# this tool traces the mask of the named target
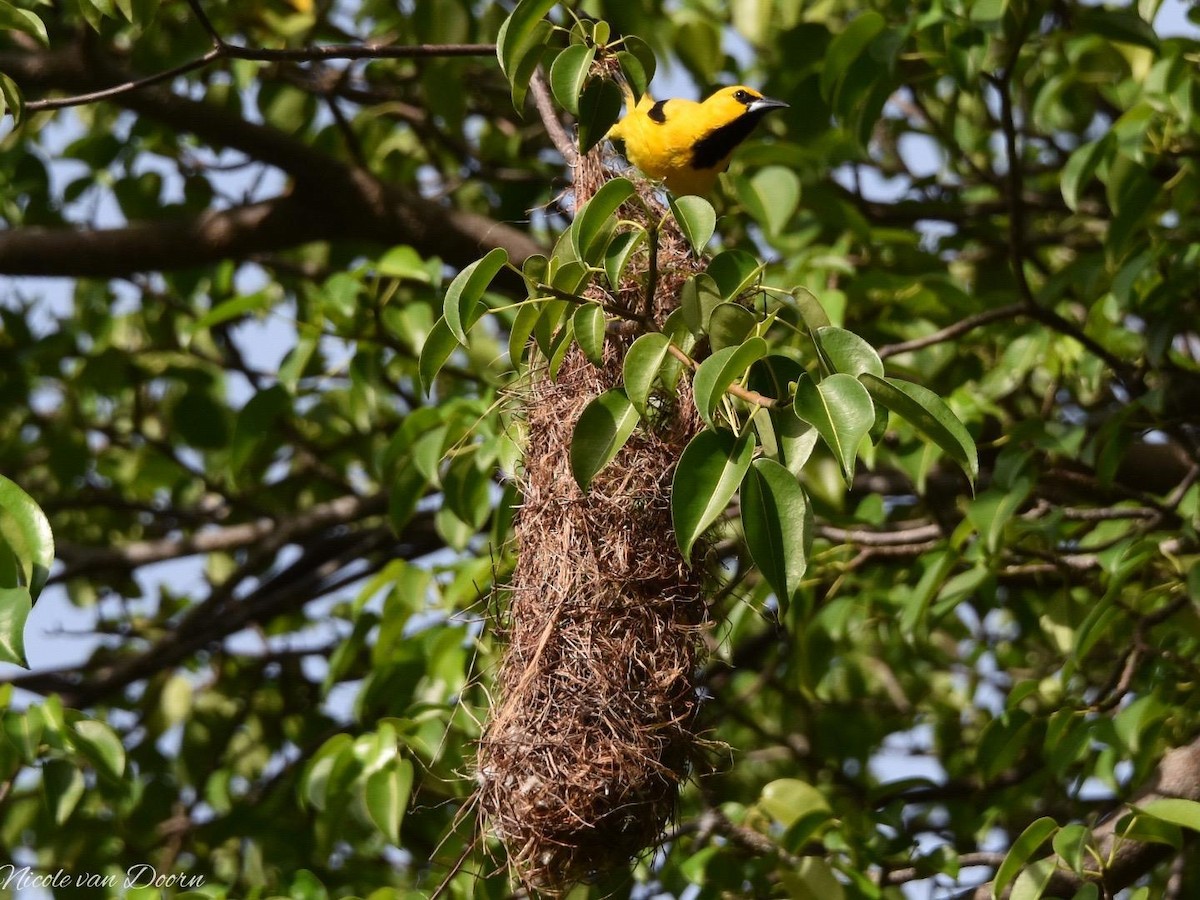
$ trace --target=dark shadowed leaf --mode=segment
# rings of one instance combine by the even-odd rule
[[[626,442],[639,421],[638,412],[622,390],[614,389],[597,396],[585,407],[574,428],[570,451],[570,461],[572,473],[581,490],[586,491],[593,478],[608,464]]]
[[[705,430],[692,439],[682,454],[673,479],[671,499],[673,525],[677,544],[684,559],[691,563],[691,550],[698,539],[724,511],[737,490],[753,458],[754,442],[749,433],[737,439],[731,432]]]

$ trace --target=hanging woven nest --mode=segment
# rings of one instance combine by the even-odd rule
[[[483,731],[478,753],[478,796],[486,828],[503,842],[515,873],[524,884],[546,893],[562,892],[577,882],[624,865],[654,843],[676,808],[678,794],[698,754],[696,673],[703,658],[702,633],[708,623],[704,576],[681,557],[672,528],[670,498],[674,467],[688,441],[702,428],[684,378],[676,394],[657,397],[654,422],[642,425],[583,493],[572,476],[569,455],[574,424],[593,397],[622,384],[622,359],[640,330],[618,324],[607,336],[603,365],[596,367],[573,347],[553,381],[542,366],[523,395],[528,436],[521,479],[522,501],[515,524],[518,561],[512,581],[503,588],[501,630],[508,646],[497,675],[496,701]],[[616,301],[659,325],[678,304],[680,286],[699,266],[670,220],[659,231],[654,297],[647,297],[650,267],[647,250],[630,263]],[[575,174],[576,209],[608,178],[594,152],[580,161]],[[618,214],[653,227],[642,204],[628,203]],[[638,188],[645,205],[661,217],[661,209],[648,184]]]

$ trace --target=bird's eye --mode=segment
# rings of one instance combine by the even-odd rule
[[[738,90],[734,95],[734,99],[739,102],[745,104],[752,102],[753,98],[746,90]]]

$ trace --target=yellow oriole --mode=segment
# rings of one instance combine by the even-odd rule
[[[609,138],[624,140],[626,158],[651,179],[663,181],[672,193],[705,195],[712,190],[719,174],[727,169],[734,149],[747,138],[764,115],[773,109],[788,107],[785,102],[768,98],[746,86],[730,86],[717,91],[702,102],[679,99],[655,101],[646,93],[635,106],[632,94],[626,85],[626,114],[609,132]]]

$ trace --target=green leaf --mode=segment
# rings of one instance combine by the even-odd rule
[[[0,662],[12,663],[28,668],[24,646],[24,628],[33,604],[28,587],[0,587]]]
[[[724,301],[714,278],[703,272],[686,281],[681,289],[680,302],[682,315],[688,327],[695,335],[699,336],[707,332],[712,311]]]
[[[1052,845],[1055,852],[1070,869],[1078,874],[1082,874],[1084,863],[1088,860],[1087,849],[1091,834],[1090,829],[1081,824],[1076,823],[1064,826],[1054,835]]]
[[[998,899],[1004,895],[1004,891],[1013,881],[1029,859],[1049,837],[1059,829],[1053,818],[1042,817],[1030,824],[1015,841],[997,870],[992,885],[992,896]]]
[[[961,466],[973,485],[978,474],[978,460],[975,444],[968,431],[941,398],[928,389],[916,384],[891,378],[880,378],[870,374],[863,374],[860,378],[873,398],[886,408],[908,421],[916,430],[935,443]]]
[[[467,266],[456,276],[447,289],[443,305],[443,317],[452,333],[462,345],[467,342],[466,333],[478,318],[482,311],[481,298],[495,276],[507,262],[508,256],[506,249],[498,247],[488,252],[483,258]]]
[[[19,124],[24,117],[24,97],[18,85],[7,75],[0,73],[0,118],[4,115],[6,110],[10,112],[15,124]]]
[[[593,78],[587,85],[579,99],[578,134],[578,144],[580,153],[585,154],[603,139],[619,118],[623,103],[623,96],[621,90],[613,81],[602,78]]]
[[[428,395],[437,375],[460,344],[444,317],[437,320],[427,336],[421,348],[418,363],[419,378],[423,393]]]
[[[70,816],[85,792],[85,784],[82,772],[78,766],[66,760],[60,759],[51,759],[42,764],[42,783],[47,806],[56,825],[62,826]]]
[[[521,0],[502,25],[497,37],[497,57],[503,73],[512,82],[519,63],[531,53],[538,51],[548,37],[551,30],[551,24],[543,19],[558,0]]]
[[[753,363],[767,355],[768,346],[762,338],[754,337],[739,346],[725,348],[714,353],[700,365],[693,378],[693,392],[695,404],[705,422],[711,425],[713,416],[727,389],[750,368]]]
[[[735,249],[723,251],[713,258],[706,269],[706,273],[714,280],[723,299],[733,301],[750,288],[758,279],[764,266],[752,255],[744,251]]]
[[[695,254],[699,255],[707,245],[715,230],[716,212],[708,201],[700,197],[692,195],[685,196],[670,199],[670,208],[681,231]]]
[[[697,540],[724,511],[737,490],[751,462],[754,451],[754,440],[748,432],[738,439],[731,432],[706,430],[695,436],[684,450],[677,465],[673,480],[671,498],[672,518],[677,545],[683,558],[690,565],[692,548]]]
[[[1200,831],[1200,802],[1179,798],[1165,798],[1152,801],[1140,809],[1142,813],[1160,820],[1168,822],[1193,831]]]
[[[46,27],[40,18],[29,10],[17,8],[5,0],[0,0],[0,30],[15,30],[31,35],[44,46],[49,47],[49,42]]]
[[[1152,25],[1138,15],[1136,8],[1117,8],[1083,5],[1073,17],[1075,25],[1081,34],[1093,33],[1115,41],[1144,47],[1156,51],[1160,49],[1159,41]]]
[[[758,459],[753,462],[741,488],[741,516],[747,547],[754,562],[774,591],[784,613],[796,597],[807,567],[807,558],[813,535],[813,516],[805,494],[793,473],[772,459]]]
[[[797,382],[794,406],[797,416],[813,426],[833,452],[847,481],[853,477],[858,446],[870,430],[875,418],[874,407],[866,388],[853,376],[835,373],[816,384],[807,374]]]
[[[579,258],[588,263],[597,262],[600,252],[604,249],[611,231],[611,219],[619,207],[635,193],[634,185],[626,178],[618,177],[605,182],[577,213],[571,228],[574,245]]]
[[[262,290],[251,294],[243,295],[221,302],[191,324],[188,329],[188,334],[196,334],[217,325],[254,313],[263,311],[274,305],[279,296],[272,290]]]
[[[848,374],[857,378],[860,374],[867,373],[883,378],[884,366],[876,350],[866,341],[858,335],[844,329],[832,326],[823,326],[814,331],[814,340],[823,361],[831,372]]]
[[[750,214],[764,229],[768,235],[780,234],[799,204],[801,193],[800,178],[791,167],[772,164],[761,169],[747,179],[739,179],[737,183],[739,198]]]
[[[568,47],[557,56],[550,70],[549,81],[552,94],[559,105],[576,117],[579,113],[579,98],[589,74],[596,52],[595,47],[579,44],[575,44]]]
[[[633,254],[646,239],[646,232],[642,229],[619,232],[611,239],[605,251],[604,264],[604,269],[610,285],[615,290],[620,290],[622,276]]]
[[[738,345],[746,340],[755,327],[757,320],[752,312],[739,304],[730,302],[718,304],[712,311],[709,317],[708,330],[711,348],[715,351]]]
[[[539,303],[530,302],[522,305],[519,309],[511,327],[508,346],[510,362],[515,370],[519,370],[526,353],[530,338],[537,323],[541,316],[542,309]]]
[[[1083,190],[1093,178],[1097,168],[1107,152],[1111,149],[1113,141],[1110,133],[1099,139],[1085,144],[1073,151],[1062,171],[1061,182],[1061,191],[1065,203],[1073,212],[1077,212]]]
[[[364,797],[367,810],[372,821],[392,845],[400,845],[400,829],[409,800],[414,774],[413,765],[409,759],[397,758],[390,761],[381,768],[371,773],[366,780]]]
[[[74,733],[72,740],[75,746],[93,765],[99,772],[115,781],[120,781],[125,771],[126,754],[122,742],[112,728],[97,719],[81,719],[73,724],[72,728]]]
[[[432,283],[432,277],[427,263],[413,247],[405,245],[399,245],[388,250],[376,263],[375,270],[381,276],[404,279],[426,283]]]
[[[574,428],[569,455],[572,473],[581,490],[586,491],[592,480],[613,458],[630,437],[639,420],[638,412],[622,389],[612,389],[594,398],[582,412]]]
[[[814,332],[819,328],[831,325],[831,321],[823,306],[814,294],[806,288],[799,287],[792,291],[793,301],[800,312],[806,326],[809,330]]]
[[[868,46],[885,28],[886,22],[879,13],[869,10],[859,14],[833,40],[826,51],[820,82],[820,88],[823,99],[836,107],[836,96],[850,68]]]
[[[618,52],[617,58],[636,96],[640,99],[655,75],[657,63],[655,53],[646,41],[634,34],[625,34],[622,40],[625,50]],[[632,57],[641,67],[640,74],[630,65],[626,54]]]
[[[30,600],[36,599],[47,581],[54,558],[54,539],[48,520],[36,501],[13,481],[0,474],[0,551],[6,546],[16,562],[17,583],[0,584],[4,588],[24,587]]]
[[[817,788],[806,782],[792,778],[783,778],[771,782],[763,787],[758,804],[760,808],[786,829],[805,816],[815,812],[821,812],[832,816],[832,811],[826,798]]]
[[[1020,874],[1014,884],[1008,900],[1040,900],[1048,887],[1057,867],[1057,861],[1052,857],[1048,857],[1036,861],[1027,866]]]
[[[604,345],[607,320],[603,309],[598,303],[588,303],[579,307],[573,315],[574,336],[585,355],[595,366],[602,366],[604,359]]]
[[[627,397],[642,418],[648,417],[648,400],[654,380],[659,374],[669,354],[670,342],[666,335],[659,332],[651,332],[638,337],[627,350],[623,365],[623,379]]]
[[[845,900],[845,888],[838,879],[829,863],[817,857],[806,856],[801,858],[794,870],[781,870],[780,875],[780,882],[786,889],[791,900]]]

